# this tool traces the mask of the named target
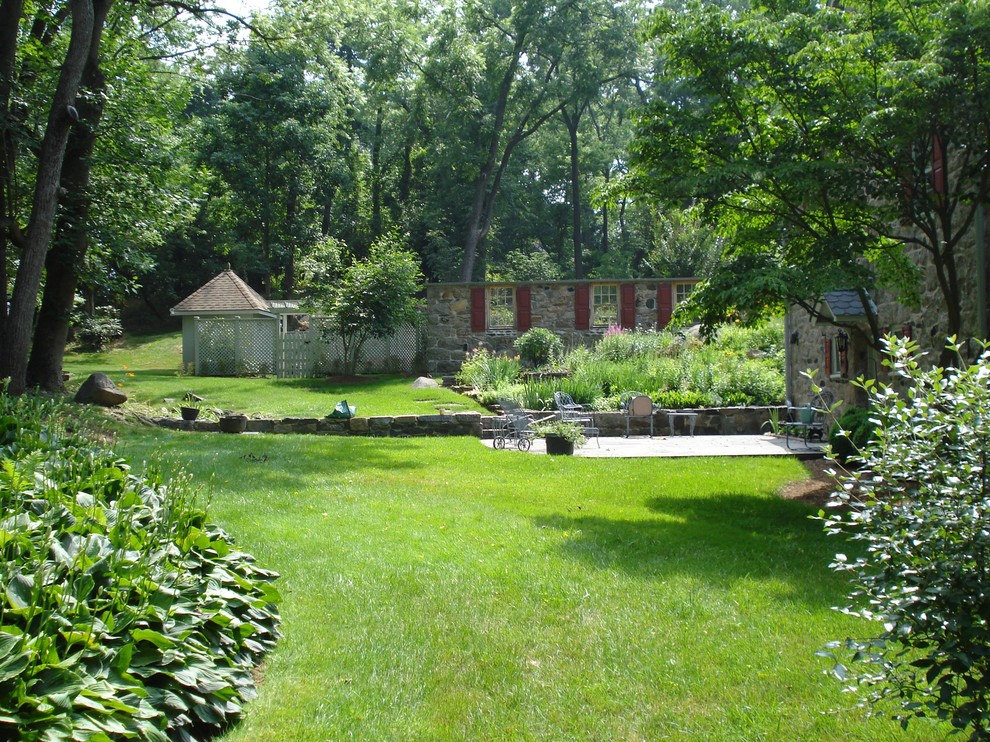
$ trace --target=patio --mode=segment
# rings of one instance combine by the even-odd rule
[[[767,435],[703,435],[698,436],[612,437],[600,437],[600,448],[590,442],[575,451],[574,456],[614,458],[676,457],[777,456],[795,456],[799,458],[821,458],[823,447],[813,442],[807,447],[798,442],[793,449],[788,449],[783,438]],[[536,437],[529,453],[546,455],[545,440]],[[506,451],[516,451],[513,442],[509,440]],[[481,442],[490,448],[494,444],[490,438]]]

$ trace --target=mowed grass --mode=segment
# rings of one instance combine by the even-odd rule
[[[67,353],[64,368],[75,375],[70,387],[76,388],[93,372],[107,373],[132,400],[159,410],[165,406],[164,399],[180,400],[189,392],[203,397],[209,407],[231,410],[250,415],[257,413],[270,417],[322,417],[330,413],[338,401],[345,399],[363,416],[415,414],[437,414],[441,407],[448,412],[475,411],[488,412],[472,400],[447,389],[412,389],[413,379],[401,376],[368,376],[346,381],[322,378],[300,379],[205,377],[181,375],[182,341],[179,332],[160,335],[130,336],[110,350],[102,353]]]
[[[872,627],[831,610],[844,602],[845,583],[826,568],[833,554],[850,546],[824,536],[807,507],[775,496],[782,483],[804,476],[798,462],[782,459],[581,459],[493,451],[470,439],[369,439],[304,436],[234,436],[125,431],[121,450],[137,461],[155,450],[187,465],[199,481],[211,481],[210,514],[264,565],[280,571],[284,636],[265,667],[259,696],[227,741],[364,739],[439,740],[661,740],[858,740],[943,739],[945,732],[919,723],[905,735],[893,721],[864,719],[858,711],[832,712],[851,703],[816,652],[830,639],[868,634]]]

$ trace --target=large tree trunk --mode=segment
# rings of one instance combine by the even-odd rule
[[[561,111],[562,117],[569,135],[570,151],[570,168],[572,211],[572,235],[574,274],[575,279],[583,279],[583,266],[582,251],[583,247],[581,209],[582,211],[580,179],[579,158],[578,128],[583,109],[578,107],[573,115],[569,114],[566,108]]]
[[[503,76],[499,87],[485,161],[476,179],[470,216],[466,230],[464,253],[460,280],[467,282],[472,280],[479,245],[486,235],[491,222],[495,196],[494,189],[491,184],[499,158],[508,102],[515,78],[515,73],[525,45],[526,34],[520,34],[516,40],[511,60]],[[503,154],[502,161],[507,160]]]
[[[27,369],[34,315],[46,255],[50,242],[57,204],[62,167],[69,130],[73,122],[74,104],[89,51],[93,32],[94,10],[92,0],[69,0],[72,23],[70,41],[52,100],[45,132],[40,151],[31,214],[24,246],[16,276],[9,315],[4,328],[4,340],[0,354],[0,376],[10,376],[8,391],[12,394],[20,394],[25,390]]]
[[[81,123],[71,128],[61,178],[62,190],[65,194],[56,227],[55,237],[45,261],[45,285],[27,371],[27,386],[37,386],[49,391],[64,391],[62,365],[79,274],[88,246],[88,229],[91,200],[89,190],[91,169],[90,164],[103,111],[103,103],[106,81],[101,69],[99,52],[106,18],[113,0],[94,0],[94,29],[81,86],[90,93],[80,98],[77,105]]]
[[[12,113],[10,107],[13,86],[19,23],[23,7],[23,0],[1,0],[0,5],[0,338],[7,316],[8,292],[7,256],[11,238],[16,228],[16,219],[11,189],[16,159],[16,138],[11,128]]]

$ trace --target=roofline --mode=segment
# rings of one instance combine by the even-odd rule
[[[429,282],[423,285],[427,289],[434,287],[444,288],[463,287],[475,287],[509,285],[518,286],[551,285],[594,285],[620,283],[633,283],[638,284],[655,283],[701,282],[704,278],[695,276],[685,276],[683,277],[646,278],[608,278],[588,279],[532,280],[517,281],[513,280],[498,281],[442,282]]]
[[[269,318],[276,318],[276,314],[266,310],[253,309],[235,310],[177,310],[173,307],[170,311],[170,316],[230,316],[234,317],[244,315],[260,315]]]

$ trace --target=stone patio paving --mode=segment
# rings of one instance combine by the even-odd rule
[[[802,440],[791,440],[792,448],[788,448],[783,438],[766,435],[701,435],[697,436],[611,437],[599,438],[600,448],[592,438],[582,447],[575,451],[576,456],[596,458],[685,457],[766,456],[796,456],[802,458],[817,458],[822,456],[822,447],[814,442],[807,447]],[[545,440],[536,438],[529,453],[546,455]],[[519,453],[512,441],[507,441],[506,453]],[[481,441],[485,446],[492,447],[492,439]]]

